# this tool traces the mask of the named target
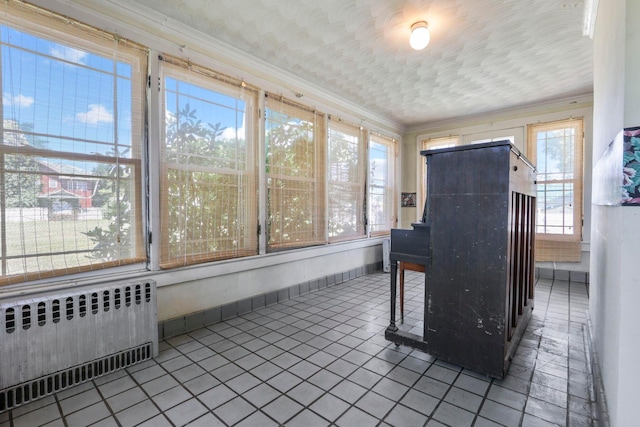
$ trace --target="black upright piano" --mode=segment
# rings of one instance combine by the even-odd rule
[[[443,360],[495,378],[503,377],[532,312],[534,303],[535,176],[535,168],[508,140],[447,148],[421,151],[427,164],[427,196],[422,221],[414,224],[412,229],[392,229],[391,234],[390,263],[391,269],[391,320],[384,337],[398,345],[406,345],[422,350]],[[397,264],[402,261],[425,265],[424,327],[422,336],[400,329],[396,323],[396,286]]]

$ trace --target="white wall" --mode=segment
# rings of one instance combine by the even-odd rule
[[[319,278],[376,263],[382,266],[382,257],[381,238],[292,251],[197,267],[191,267],[185,270],[144,275],[156,280],[159,286],[158,293],[158,320],[162,321],[178,317],[285,288]]]
[[[590,318],[612,426],[629,426],[638,424],[638,385],[640,381],[640,372],[637,368],[637,358],[640,353],[640,334],[637,329],[640,319],[640,310],[636,307],[640,297],[640,279],[634,268],[638,263],[638,254],[640,250],[640,211],[635,207],[627,207],[593,204],[590,288]],[[640,32],[637,23],[640,18],[640,3],[636,0],[600,1],[594,39],[594,163],[607,161],[603,155],[609,143],[622,128],[640,125],[640,56],[637,51],[640,44]],[[594,173],[594,180],[603,180],[607,178]],[[594,194],[594,200],[601,199]],[[622,158],[618,166],[622,168]]]

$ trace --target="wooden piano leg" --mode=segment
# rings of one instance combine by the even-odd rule
[[[403,325],[404,321],[404,281],[405,271],[404,264],[403,262],[399,262],[399,289],[400,309],[401,319],[400,321]]]
[[[398,331],[395,321],[396,309],[396,302],[397,280],[397,272],[398,268],[397,261],[391,261],[390,266],[391,289],[391,293],[390,297],[391,301],[390,314],[390,324],[387,329],[394,332]]]

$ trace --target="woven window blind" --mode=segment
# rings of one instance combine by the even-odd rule
[[[572,119],[562,121],[538,124],[528,126],[528,157],[538,168],[537,180],[536,251],[536,261],[579,262],[581,258],[583,168],[583,119]]]
[[[160,268],[174,267],[257,254],[257,200],[256,145],[257,90],[241,82],[176,58],[164,57],[162,63],[163,106],[164,118],[161,164],[161,221]]]
[[[365,224],[366,152],[366,133],[361,127],[344,121],[329,119],[328,185],[329,241],[332,242],[365,237],[366,233]]]
[[[325,181],[326,143],[325,116],[319,112],[278,95],[267,93],[266,97],[265,134],[266,156],[267,194],[267,251],[323,244],[327,243],[325,211]]]
[[[396,144],[394,139],[376,134],[370,134],[369,151],[368,187],[369,191],[368,210],[368,219],[371,236],[387,235],[396,223],[395,167],[396,151]]]
[[[21,2],[6,1],[0,9],[0,69],[3,100],[0,145],[0,285],[42,279],[146,261],[143,233],[141,148],[143,136],[144,83],[147,69],[145,49],[127,40]]]

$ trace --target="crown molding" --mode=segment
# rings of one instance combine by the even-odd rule
[[[593,107],[593,93],[589,93],[580,95],[552,100],[545,102],[533,103],[476,115],[465,116],[446,120],[427,123],[420,125],[411,126],[405,129],[406,134],[412,133],[431,132],[437,131],[443,129],[460,128],[483,124],[490,122],[502,121],[521,118],[539,114],[573,110],[582,108]]]

